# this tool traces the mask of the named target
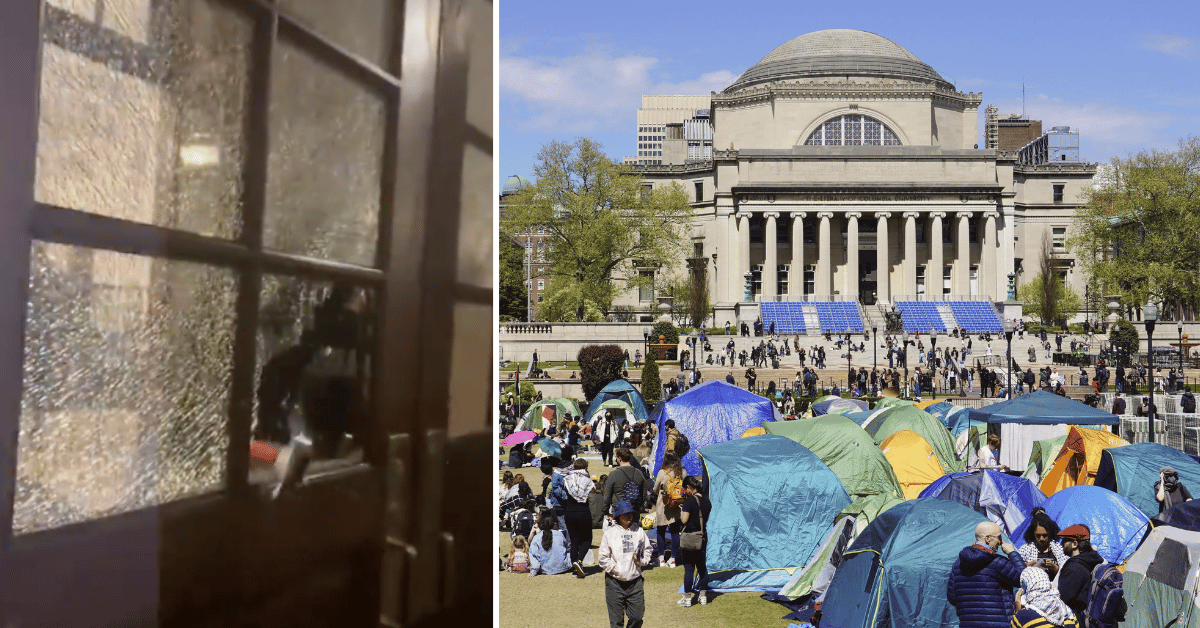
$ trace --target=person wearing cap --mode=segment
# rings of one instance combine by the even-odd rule
[[[623,499],[614,504],[613,511],[617,524],[608,527],[601,539],[598,557],[598,563],[605,573],[605,596],[611,628],[641,628],[645,608],[644,580],[641,574],[642,567],[652,560],[653,547],[641,526],[634,524],[636,514],[633,505]]]
[[[1061,599],[1075,612],[1078,625],[1083,625],[1083,614],[1087,606],[1094,568],[1105,561],[1090,543],[1090,529],[1084,524],[1076,524],[1063,529],[1059,534],[1067,560],[1062,566],[1058,576],[1058,587]]]
[[[1026,565],[1011,543],[1003,540],[1001,528],[992,521],[982,521],[975,528],[975,544],[962,549],[953,566],[947,584],[947,599],[955,608],[962,628],[1009,628],[1014,612],[1013,605],[1013,591],[1020,585],[1020,576]]]
[[[1167,509],[1192,499],[1190,493],[1184,484],[1179,481],[1178,473],[1170,466],[1160,467],[1160,480],[1154,484],[1155,497],[1159,505],[1159,513]]]

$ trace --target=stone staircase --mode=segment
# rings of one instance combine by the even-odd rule
[[[820,333],[821,328],[819,317],[815,305],[805,304],[801,308],[803,313],[805,328],[808,334]]]
[[[942,304],[937,306],[938,312],[947,330],[951,330],[958,327],[957,321],[952,310],[949,305]]]

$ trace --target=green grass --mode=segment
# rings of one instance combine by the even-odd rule
[[[568,361],[570,362],[556,361],[548,362],[539,360],[539,368],[545,369],[554,368],[570,370],[579,370],[579,365],[577,361]],[[529,364],[528,360],[523,362],[511,363],[498,369],[501,371],[514,371],[518,369],[523,373],[527,370]]]

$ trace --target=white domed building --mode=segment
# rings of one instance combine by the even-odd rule
[[[694,199],[693,259],[704,259],[716,321],[751,320],[781,309],[766,302],[852,303],[856,306],[781,306],[790,319],[776,329],[791,333],[797,316],[804,331],[845,325],[842,315],[855,308],[861,325],[881,324],[881,310],[900,303],[906,321],[939,312],[943,325],[977,326],[972,313],[936,304],[975,301],[1005,316],[1020,317],[1019,308],[1005,310],[1011,271],[1018,284],[1036,274],[1044,234],[1050,234],[1059,268],[1082,295],[1083,281],[1063,244],[1080,191],[1090,185],[1096,166],[1078,161],[1038,165],[1018,164],[1017,152],[978,147],[978,117],[982,94],[962,92],[910,51],[885,37],[863,31],[838,29],[808,33],[776,47],[723,91],[707,97],[711,122],[712,160],[632,166],[654,187],[679,182]],[[616,303],[649,309],[645,294],[633,290]],[[668,124],[665,140],[679,139]]]

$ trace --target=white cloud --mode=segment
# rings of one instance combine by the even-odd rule
[[[1147,139],[1177,122],[1176,115],[1128,107],[1115,102],[1101,101],[1072,102],[1039,94],[1027,98],[1025,106],[1027,117],[1043,121],[1043,131],[1055,126],[1070,126],[1092,140],[1115,144],[1144,145]],[[1017,99],[996,101],[1002,116],[1021,111],[1021,101]]]
[[[499,65],[502,98],[520,107],[519,111],[505,114],[519,125],[530,130],[559,133],[583,133],[633,127],[642,94],[703,94],[722,89],[737,78],[727,69],[706,73],[697,78],[676,83],[657,81],[651,75],[660,61],[653,57],[631,55],[617,56],[602,50],[593,50],[583,55],[561,58],[502,56]]]
[[[1148,34],[1142,36],[1138,48],[1155,51],[1185,59],[1195,59],[1199,41],[1193,38],[1178,35]]]

